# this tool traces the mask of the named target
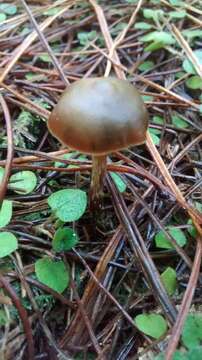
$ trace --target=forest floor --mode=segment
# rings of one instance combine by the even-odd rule
[[[199,1],[163,0],[102,0],[12,1],[0,2],[0,199],[1,203],[0,218],[0,359],[51,359],[162,360],[200,360],[202,351],[202,275],[200,271],[202,255],[202,150],[201,114],[202,110],[202,9]],[[65,88],[76,80],[97,76],[115,76],[129,81],[137,87],[149,112],[149,125],[145,144],[109,154],[101,209],[95,213],[89,207],[90,174],[92,166],[91,157],[64,147],[48,131],[46,123],[51,111]]]

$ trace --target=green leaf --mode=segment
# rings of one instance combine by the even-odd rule
[[[152,69],[154,66],[155,65],[153,61],[148,61],[150,60],[146,61],[139,65],[138,68],[140,71],[144,71]]]
[[[4,227],[9,224],[10,221],[12,217],[12,201],[8,200],[3,200],[2,205],[0,209],[0,228]]]
[[[0,4],[0,12],[2,12],[8,15],[12,15],[16,14],[17,10],[17,9],[16,5],[15,5],[8,3],[4,3]]]
[[[64,228],[60,228],[55,232],[52,243],[53,250],[57,252],[67,251],[74,247],[77,243],[78,243],[79,239],[77,235],[72,229],[67,227],[62,227]]]
[[[154,338],[154,339],[158,339],[166,333],[167,329],[167,324],[165,320],[162,315],[156,314],[140,314],[142,315],[137,315],[135,318],[135,323],[139,330],[148,335]]]
[[[138,0],[126,0],[127,3],[132,4],[137,4]]]
[[[174,116],[171,116],[172,124],[177,128],[186,128],[190,125],[187,122],[180,117],[176,115],[172,115]]]
[[[202,346],[198,346],[198,347],[192,349],[187,353],[187,357],[186,360],[199,360],[201,358],[202,350]]]
[[[202,348],[202,347],[197,347],[187,352],[177,350],[174,354],[172,360],[199,360],[201,358]],[[161,359],[157,357],[155,360],[165,360],[165,357],[164,357]]]
[[[165,124],[164,123],[164,118],[160,116],[153,116],[152,120],[153,122],[153,123],[161,125]]]
[[[195,75],[196,73],[196,71],[191,62],[187,59],[186,58],[183,62],[182,66],[185,72]],[[198,60],[199,63],[202,67],[202,49],[198,49],[198,50],[193,51],[194,54]]]
[[[57,14],[61,9],[60,7],[57,7],[49,9],[44,12],[43,11],[43,15],[53,16]]]
[[[95,354],[90,352],[86,352],[85,357],[87,360],[96,360]],[[74,357],[74,360],[84,360],[84,353],[82,352],[77,353]]]
[[[169,14],[170,17],[176,19],[180,19],[186,17],[186,13],[187,14],[185,10],[180,10],[176,11],[170,11]]]
[[[193,349],[202,344],[202,315],[196,314],[189,314],[185,322],[182,333],[182,341],[185,346],[189,349]]]
[[[113,35],[116,34],[121,31],[125,29],[124,28],[128,25],[127,24],[126,22],[119,22],[118,24],[113,27],[111,31]]]
[[[182,230],[178,228],[172,226],[168,226],[167,229],[168,233],[172,236],[179,246],[182,247],[187,243],[187,240]],[[173,248],[173,246],[163,232],[162,230],[155,235],[155,240],[156,246],[160,248],[171,249]]]
[[[51,107],[50,104],[48,102],[44,101],[41,99],[35,99],[33,102],[45,109],[49,109],[50,111]]]
[[[18,248],[18,244],[17,239],[12,233],[8,232],[0,232],[0,258],[7,256],[13,252]]]
[[[197,231],[194,225],[193,224],[192,219],[189,219],[187,223],[187,224],[191,226],[187,229],[187,230],[190,235],[194,238],[196,238],[197,234]]]
[[[173,295],[174,294],[177,287],[177,277],[176,272],[173,268],[169,267],[161,274],[161,279],[169,295]]]
[[[86,155],[82,154],[76,158],[78,159],[76,160],[82,161],[86,161],[87,159]],[[70,168],[74,169],[72,168],[78,168],[79,166],[78,165],[74,165],[72,164],[71,166],[71,164],[67,166],[70,170]],[[72,157],[74,153],[75,154],[78,152],[74,152],[73,154],[72,152]]]
[[[45,75],[36,73],[28,72],[25,76],[26,79],[33,82],[38,82],[42,80],[46,80],[46,76]],[[37,103],[38,102],[40,101],[33,101]],[[41,101],[39,105],[43,104],[42,103]],[[50,105],[49,106],[50,108]]]
[[[178,71],[180,72],[175,73],[175,78],[178,79],[179,79],[185,76],[186,73],[182,71]]]
[[[189,353],[187,352],[182,352],[177,350],[173,355],[172,360],[190,360],[189,355]],[[157,357],[154,358],[154,360],[165,360],[165,358],[164,353],[160,353]],[[192,358],[192,360],[200,360],[197,358]]]
[[[191,77],[185,81],[187,87],[191,89],[202,89],[202,78],[199,76],[196,75]]]
[[[80,43],[80,45],[86,46],[89,42],[93,41],[97,36],[97,32],[94,30],[93,30],[89,32],[79,32],[77,35],[77,37]]]
[[[154,145],[159,146],[160,144],[160,139],[158,135],[156,134],[154,130],[155,130],[157,129],[149,128],[149,132],[151,136],[152,140],[154,144]]]
[[[165,47],[165,44],[161,43],[163,42],[155,41],[157,42],[153,42],[146,47],[145,47],[144,51],[146,52],[150,52],[158,50]]]
[[[148,19],[153,19],[155,21],[161,18],[162,18],[163,14],[164,16],[164,11],[162,10],[157,10],[147,9],[147,8],[143,10],[143,16]]]
[[[30,33],[31,32],[29,27],[23,26],[21,32],[20,30],[20,35],[23,36],[24,36]]]
[[[25,77],[27,80],[31,80],[35,78],[36,77],[38,77],[38,73],[37,75],[34,73],[30,72],[26,74]]]
[[[9,186],[9,188],[14,189],[12,190],[19,194],[28,194],[32,192],[35,188],[37,184],[37,178],[35,174],[31,171],[25,170],[26,171],[21,171],[14,174],[10,177]]]
[[[75,151],[74,152],[70,152],[62,155],[62,156],[59,157],[64,160],[69,160],[75,156],[75,154],[79,153]],[[59,161],[56,161],[54,164],[55,167],[68,167],[68,165]]]
[[[160,144],[160,138],[156,135],[152,133],[150,134],[153,142],[155,146],[159,146]]]
[[[161,134],[161,130],[159,129],[154,128],[150,128],[151,132],[152,133],[156,135],[160,135]]]
[[[163,31],[153,31],[139,38],[140,41],[145,42],[151,42],[151,44],[146,47],[145,50],[147,52],[154,51],[163,48],[167,45],[170,45],[175,43],[176,42],[175,40],[170,33]]]
[[[201,213],[202,213],[202,203],[197,201],[195,201],[194,204],[197,210]]]
[[[53,289],[59,293],[62,293],[67,287],[69,283],[69,274],[67,270],[63,261],[55,261],[50,258],[46,257],[43,258],[38,260],[37,260],[35,264],[35,272],[37,277],[39,281]]]
[[[50,63],[52,61],[49,55],[50,54],[41,54],[43,55],[39,55],[38,58],[42,61],[48,63]]]
[[[142,98],[144,102],[147,101],[153,101],[154,97],[153,99],[153,96],[147,95],[141,95]]]
[[[169,0],[170,4],[176,6],[182,6],[185,4],[180,0]]]
[[[5,172],[4,168],[0,167],[0,183],[1,183]]]
[[[0,309],[0,327],[1,327],[7,324],[8,322],[9,324],[9,319],[6,313],[3,309]]]
[[[148,42],[152,41],[155,42],[159,42],[165,45],[175,44],[175,40],[170,33],[163,31],[153,31],[148,34],[141,37],[140,36],[140,41],[144,42]]]
[[[165,360],[165,357],[163,353],[161,353],[155,357],[154,360]]]
[[[87,203],[87,197],[85,192],[81,190],[77,189],[63,189],[65,190],[60,190],[56,192],[49,196],[48,200],[48,204],[57,217],[64,222],[70,222],[78,220],[84,213],[86,209]]]
[[[196,38],[201,38],[202,36],[202,30],[200,29],[192,30],[186,29],[188,30],[183,30],[182,33],[183,36],[188,38],[188,40],[190,40]]]
[[[4,22],[5,21],[7,17],[6,14],[2,13],[0,13],[0,23]]]
[[[120,176],[116,173],[112,172],[110,172],[110,174],[116,186],[120,193],[121,191],[121,193],[124,192],[126,190],[127,186]]]
[[[173,359],[174,360],[191,360],[187,357],[187,353],[182,352],[177,350],[174,354]]]
[[[135,29],[146,30],[148,30],[152,28],[153,26],[151,24],[144,22],[137,22],[134,26]]]

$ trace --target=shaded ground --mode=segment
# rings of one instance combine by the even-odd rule
[[[91,359],[141,359],[144,353],[153,358],[163,351],[170,360],[177,347],[184,322],[190,307],[194,313],[199,313],[201,302],[201,279],[200,270],[202,246],[201,241],[202,206],[201,189],[201,74],[202,45],[201,40],[202,12],[198,1],[101,1],[85,1],[27,1],[28,9],[23,1],[0,4],[0,43],[1,121],[0,198],[3,202],[0,214],[1,233],[0,268],[0,280],[2,287],[0,295],[1,355],[3,359],[54,359],[58,358]],[[105,192],[101,212],[96,216],[90,212],[88,204],[83,215],[76,221],[62,221],[61,217],[54,213],[48,201],[51,194],[63,189],[80,189],[88,195],[90,180],[91,158],[63,148],[47,131],[46,122],[52,108],[67,85],[81,77],[112,75],[127,79],[139,89],[150,113],[150,124],[145,144],[110,156],[108,163],[108,175],[105,181]],[[55,251],[53,240],[57,229],[69,226],[77,235],[79,240],[75,247],[62,248],[64,239],[59,242],[59,251]],[[35,264],[45,257],[50,261],[48,270],[37,273]],[[148,324],[152,317],[143,318],[143,327],[139,315],[161,314],[162,318]],[[59,263],[61,268],[56,276],[54,265]],[[12,233],[16,238],[17,244],[10,239]],[[16,173],[20,173],[19,177],[9,177]],[[150,329],[159,329],[157,334]],[[38,34],[32,30],[37,27]],[[25,174],[20,171],[32,171]],[[33,23],[33,15],[37,23]]]

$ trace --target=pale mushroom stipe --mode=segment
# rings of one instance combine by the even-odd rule
[[[103,182],[106,170],[106,158],[109,153],[123,149],[133,145],[144,144],[148,125],[148,114],[143,101],[138,91],[132,84],[127,81],[111,77],[107,78],[103,77],[96,78],[88,78],[79,80],[67,87],[51,114],[48,120],[48,127],[53,136],[73,150],[92,155],[91,199],[91,205],[95,208],[100,205],[100,197],[102,192]]]

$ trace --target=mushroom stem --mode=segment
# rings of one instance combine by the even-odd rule
[[[92,173],[91,180],[90,199],[90,207],[94,209],[99,208],[100,206],[102,193],[103,185],[103,181],[105,176],[107,163],[106,160],[106,155],[99,155],[101,156],[95,155],[97,156],[92,156]]]

